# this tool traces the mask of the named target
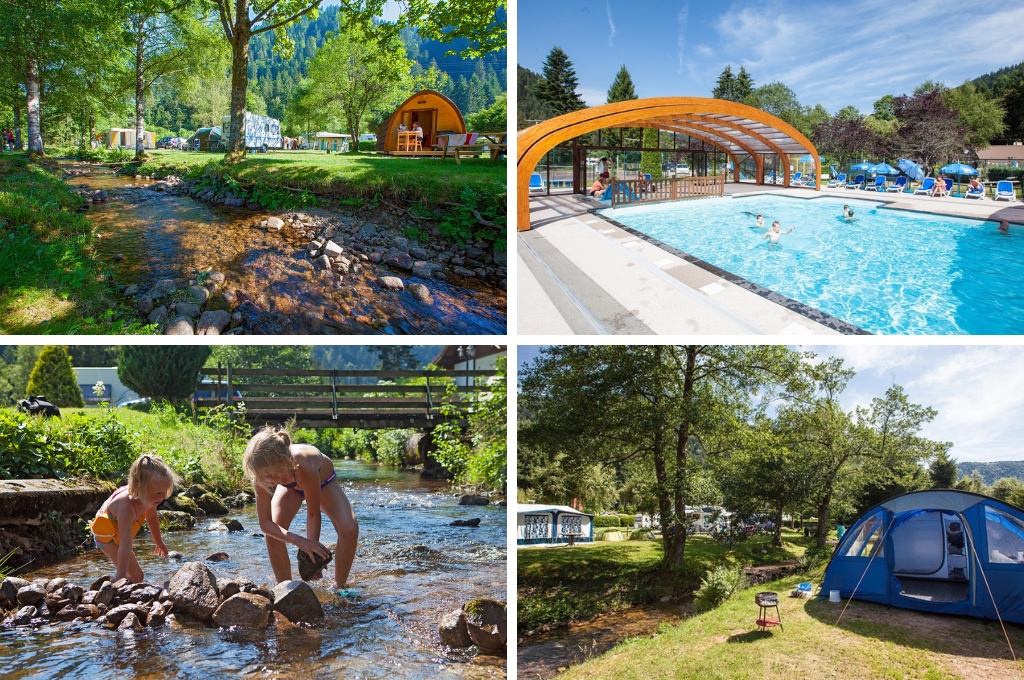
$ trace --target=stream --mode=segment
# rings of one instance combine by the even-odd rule
[[[236,631],[177,623],[126,636],[93,624],[52,624],[36,630],[21,628],[0,631],[0,667],[4,678],[86,677],[91,678],[216,678],[255,674],[263,677],[346,678],[505,678],[505,659],[442,648],[436,627],[443,615],[477,596],[506,600],[506,508],[461,506],[447,483],[420,479],[418,474],[352,461],[335,461],[336,472],[360,522],[360,541],[350,580],[359,597],[343,600],[332,594],[333,564],[323,571],[325,578],[311,582],[325,609],[326,621],[313,629]],[[167,549],[182,552],[185,560],[165,560],[154,556],[150,536],[141,533],[134,543],[147,583],[167,582],[184,561],[201,560],[212,552],[225,551],[229,560],[207,564],[218,578],[246,577],[259,584],[274,584],[263,538],[251,536],[259,530],[254,504],[226,516],[240,521],[246,530],[232,533],[205,531],[219,518],[201,517],[195,531],[164,533]],[[96,549],[84,555],[20,576],[27,579],[64,577],[87,588],[93,580],[112,571],[112,563]],[[330,520],[323,519],[321,542],[331,547],[337,540]],[[479,528],[448,527],[452,519],[483,518]],[[292,525],[291,531],[304,534],[305,512],[302,508]],[[295,547],[288,546],[296,579]]]
[[[231,310],[243,313],[245,331],[254,334],[505,334],[507,328],[506,293],[491,283],[474,278],[422,279],[366,262],[359,273],[345,275],[341,283],[322,276],[304,250],[309,240],[287,229],[276,232],[254,228],[272,212],[210,204],[186,196],[146,189],[155,181],[120,176],[107,167],[62,161],[63,169],[83,173],[66,179],[73,188],[107,191],[108,201],[92,203],[86,215],[98,229],[97,257],[114,268],[116,283],[126,286],[135,283],[144,291],[163,278],[184,281],[209,270],[222,272],[227,279],[220,289],[234,292],[238,305]],[[407,292],[388,291],[379,280],[385,275],[397,275],[411,283],[422,283],[430,290],[432,302],[424,302]],[[303,209],[305,213],[343,223],[341,215],[318,209]]]

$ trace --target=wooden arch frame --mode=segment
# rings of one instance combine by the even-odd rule
[[[763,160],[761,156],[745,143],[731,137],[727,137],[716,131],[703,128],[688,121],[675,121],[677,122],[665,123],[661,122],[657,123],[658,129],[670,130],[691,136],[707,142],[721,149],[734,159],[734,181],[739,181],[739,161],[734,152],[729,150],[724,146],[711,140],[708,136],[712,136],[718,139],[725,140],[739,147],[749,156],[754,159],[758,174],[763,174]]]
[[[699,117],[709,114],[720,114],[739,117],[768,126],[787,136],[811,155],[815,166],[816,189],[820,189],[820,164],[816,148],[804,135],[784,121],[766,112],[739,103],[716,99],[692,97],[659,97],[624,101],[583,109],[547,120],[519,132],[517,140],[517,229],[521,231],[530,229],[529,200],[529,177],[544,155],[560,143],[602,128],[637,127],[639,122],[660,119],[675,120],[684,125],[688,120],[694,123],[702,122],[732,127],[758,139],[775,150],[783,160],[784,185],[788,186],[790,178],[788,160],[790,154],[781,151],[781,147],[736,122],[710,118],[700,121]],[[758,183],[763,183],[763,173],[759,172]]]

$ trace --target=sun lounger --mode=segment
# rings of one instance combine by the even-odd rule
[[[862,174],[857,174],[854,179],[853,182],[847,183],[846,186],[847,189],[859,189],[864,183],[866,177]]]
[[[905,188],[907,184],[907,177],[903,176],[899,176],[892,185],[886,188],[886,192],[891,192],[902,193]]]
[[[544,183],[540,173],[532,173],[530,179],[529,188],[529,192],[531,195],[536,193],[541,194],[545,193]]]
[[[838,188],[845,185],[847,177],[847,174],[841,172],[837,177],[826,185],[827,187],[832,188]]]
[[[790,185],[799,185],[803,184],[802,173],[798,171],[794,173],[790,180]]]
[[[984,187],[976,190],[968,188],[964,198],[985,199]]]
[[[865,190],[880,191],[886,191],[887,180],[886,176],[882,175],[878,175],[874,184],[867,186]]]
[[[914,191],[914,195],[927,195],[931,193],[934,187],[935,178],[931,177],[928,177],[923,180],[922,184]]]
[[[1017,201],[1014,189],[1012,184],[1010,181],[1004,180],[997,183],[995,197],[994,195],[994,200],[1006,200],[1011,202],[1015,202]]]

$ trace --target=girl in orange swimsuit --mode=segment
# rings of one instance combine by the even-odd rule
[[[161,537],[157,506],[172,493],[176,479],[175,473],[159,457],[146,455],[136,460],[130,468],[127,486],[119,488],[104,502],[91,524],[91,528],[97,547],[114,562],[116,569],[115,581],[126,577],[134,583],[143,583],[143,572],[133,551],[133,540],[144,522],[148,525],[155,545],[155,554],[166,559],[168,551]],[[122,531],[126,526],[130,531]]]
[[[291,580],[291,566],[286,544],[291,543],[312,557],[326,557],[330,551],[320,543],[321,510],[328,516],[335,528],[338,538],[334,563],[336,592],[344,597],[356,594],[346,584],[355,554],[358,537],[358,523],[348,500],[337,480],[332,460],[311,445],[293,444],[287,431],[266,427],[257,433],[248,444],[243,460],[246,475],[253,483],[260,526],[265,536],[270,563],[278,582]],[[289,532],[290,525],[304,501],[307,507],[306,537]]]

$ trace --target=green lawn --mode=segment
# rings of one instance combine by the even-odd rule
[[[769,546],[770,536],[755,536],[731,546],[720,545],[706,536],[692,536],[687,540],[685,566],[680,575],[666,574],[661,565],[662,541],[599,542],[569,547],[526,548],[517,550],[518,596],[518,625],[520,631],[528,631],[542,625],[589,618],[616,609],[652,602],[663,596],[691,592],[705,573],[716,564],[757,565],[776,564],[801,556],[813,540],[795,531],[785,530],[783,536],[784,547],[775,550]]]
[[[77,211],[86,203],[62,181],[54,163],[33,164],[24,153],[3,153],[0,157],[0,334],[128,333],[141,331],[133,310],[115,301],[102,277],[105,273],[93,255],[95,236],[92,224]]]
[[[817,598],[807,600],[782,597],[780,607],[784,631],[757,632],[755,622],[758,610],[752,597],[764,589],[786,594],[802,580],[820,582],[822,569],[812,576],[789,578],[745,590],[720,607],[672,626],[664,626],[651,638],[627,640],[605,654],[569,669],[561,678],[576,680],[584,678],[654,680],[662,678],[713,680],[735,680],[769,678],[862,678],[938,680],[949,678],[991,679],[1020,678],[1024,673],[1024,662],[1012,660],[998,623],[963,617],[933,615],[853,601],[839,626],[834,625],[842,607]],[[1024,627],[1008,624],[1008,631],[1017,653],[1024,649]]]

